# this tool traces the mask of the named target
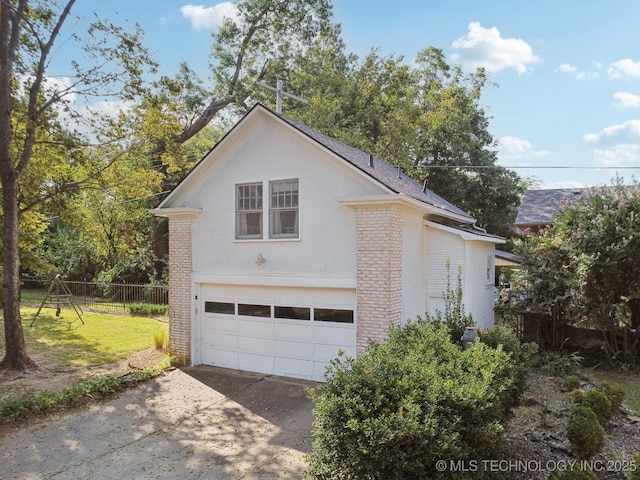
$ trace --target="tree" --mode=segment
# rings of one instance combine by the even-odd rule
[[[236,106],[242,111],[247,109],[246,101],[255,90],[255,81],[261,79],[268,68],[272,71],[281,71],[286,66],[290,66],[296,52],[305,51],[322,29],[327,27],[331,12],[331,4],[329,0],[241,0],[236,3],[237,11],[237,20],[226,18],[223,24],[213,36],[214,40],[211,68],[215,84],[210,94],[205,95],[205,91],[198,81],[197,95],[190,97],[190,108],[201,113],[189,119],[177,139],[180,144],[186,142],[211,122],[220,111],[231,105]]]
[[[559,308],[568,315],[567,321],[581,322],[603,331],[610,354],[619,361],[635,364],[640,360],[640,279],[637,274],[640,264],[640,186],[636,184],[625,187],[619,178],[612,186],[595,188],[574,203],[565,205],[556,213],[553,224],[541,231],[539,236],[527,236],[516,244],[517,251],[525,257],[528,275],[534,289],[534,306],[548,311],[552,307]]]
[[[292,105],[286,114],[310,126],[353,146],[376,155],[401,168],[420,183],[427,182],[430,189],[477,218],[479,225],[496,234],[511,236],[517,207],[526,184],[516,173],[498,166],[494,140],[489,130],[489,120],[480,103],[482,91],[490,84],[482,68],[472,74],[464,74],[459,67],[451,67],[440,50],[430,47],[419,53],[415,62],[407,64],[401,56],[381,57],[375,49],[361,61],[345,52],[337,29],[320,38],[316,46],[297,59],[294,68],[288,75],[288,81],[298,93],[309,101],[309,106]]]
[[[52,151],[57,155],[64,150],[68,168],[73,168],[86,159],[98,160],[92,165],[84,165],[88,174],[106,170],[113,160],[81,155],[87,144],[81,133],[66,128],[60,118],[66,115],[70,123],[77,126],[84,119],[89,127],[96,127],[101,120],[99,116],[86,115],[92,111],[87,105],[79,106],[71,101],[76,96],[92,97],[120,93],[120,99],[133,100],[139,92],[142,65],[154,65],[140,45],[140,32],[129,33],[111,23],[96,21],[88,29],[88,39],[84,39],[75,31],[70,37],[80,44],[86,56],[82,62],[72,61],[73,74],[68,84],[52,82],[46,75],[57,42],[76,0],[69,0],[60,7],[55,1],[39,0],[0,0],[0,139],[0,176],[3,204],[3,273],[5,356],[0,363],[0,367],[23,371],[35,365],[26,352],[19,307],[20,291],[20,220],[35,208],[61,192],[78,187],[91,179],[92,174],[81,180],[69,180],[59,171],[33,168],[35,158],[45,159]]]

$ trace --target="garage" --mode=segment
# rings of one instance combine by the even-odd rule
[[[198,318],[194,334],[194,355],[202,364],[320,381],[324,380],[325,366],[342,351],[349,355],[356,355],[356,297],[354,289],[268,287],[202,284],[197,287],[198,295]]]

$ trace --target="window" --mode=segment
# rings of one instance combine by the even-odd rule
[[[486,284],[493,284],[495,283],[494,274],[494,265],[493,267],[494,254],[488,254],[487,256],[486,273]]]
[[[271,305],[249,304],[238,304],[238,315],[250,316],[259,317],[271,317]]]
[[[291,319],[302,320],[310,320],[311,316],[310,315],[311,309],[307,307],[295,307],[281,306],[275,305],[274,310],[275,318]]]
[[[350,323],[354,323],[353,312],[352,310],[332,309],[327,309],[316,308],[314,311],[314,320],[317,321],[327,322]]]
[[[263,238],[263,187],[262,183],[251,183],[236,185],[236,239],[242,239]]]
[[[270,238],[298,238],[298,206],[299,188],[297,179],[290,180],[274,181],[270,182]]]
[[[205,301],[205,313],[211,313],[226,314],[235,315],[235,303],[221,302],[217,302]]]

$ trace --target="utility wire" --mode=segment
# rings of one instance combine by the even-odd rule
[[[425,165],[421,168],[434,169],[445,169],[449,168],[472,169],[489,169],[494,168],[517,169],[593,169],[597,170],[604,169],[640,169],[640,166],[599,166],[601,167],[593,166],[514,166],[492,165]]]

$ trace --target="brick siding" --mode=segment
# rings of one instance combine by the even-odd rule
[[[358,244],[357,275],[357,351],[361,354],[369,339],[378,340],[386,339],[390,325],[400,325],[402,317],[402,213],[395,207],[360,207],[357,214],[358,230],[357,236]]]
[[[170,323],[169,348],[173,364],[177,366],[191,365],[191,285],[192,263],[192,238],[191,230],[192,220],[188,218],[169,218],[169,306]]]

